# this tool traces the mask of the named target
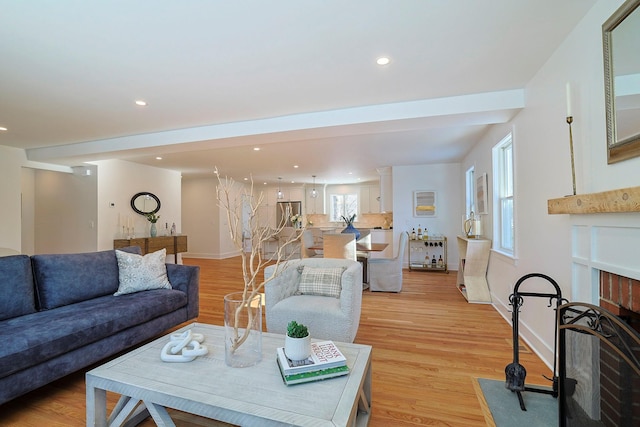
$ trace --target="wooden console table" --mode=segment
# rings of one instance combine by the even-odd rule
[[[140,246],[143,255],[157,251],[165,248],[167,254],[174,254],[175,263],[178,263],[177,255],[179,253],[187,251],[187,235],[177,235],[173,236],[143,237],[140,238],[124,239],[114,239],[114,249],[118,249],[130,246]]]

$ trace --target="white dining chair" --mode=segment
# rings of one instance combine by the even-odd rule
[[[400,292],[402,288],[403,269],[402,271],[405,248],[407,245],[407,233],[402,232],[399,239],[398,252],[395,258],[373,258],[368,261],[369,287],[371,291],[396,292]]]

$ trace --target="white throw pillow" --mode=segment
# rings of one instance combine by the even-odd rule
[[[333,268],[319,268],[306,266],[302,266],[297,269],[301,274],[300,282],[298,288],[298,293],[305,295],[312,295],[327,296],[339,298],[341,290],[341,280],[345,267]]]
[[[119,287],[115,296],[153,289],[170,289],[172,288],[167,276],[165,261],[166,257],[166,249],[163,249],[143,256],[118,250],[115,251],[119,270]]]

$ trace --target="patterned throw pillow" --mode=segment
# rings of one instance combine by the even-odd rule
[[[301,277],[298,289],[298,293],[305,295],[314,295],[335,297],[339,298],[341,290],[341,278],[345,269],[344,267],[336,268],[322,268],[303,266],[298,268],[301,273]]]
[[[166,259],[166,248],[143,256],[117,250],[115,251],[118,264],[119,274],[119,287],[115,296],[153,289],[170,289],[172,288],[167,276],[165,261]]]

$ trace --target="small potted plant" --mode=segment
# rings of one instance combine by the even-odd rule
[[[291,360],[303,360],[309,357],[311,353],[311,341],[307,326],[297,323],[295,320],[288,323],[287,328],[287,335],[285,339],[285,355]]]

